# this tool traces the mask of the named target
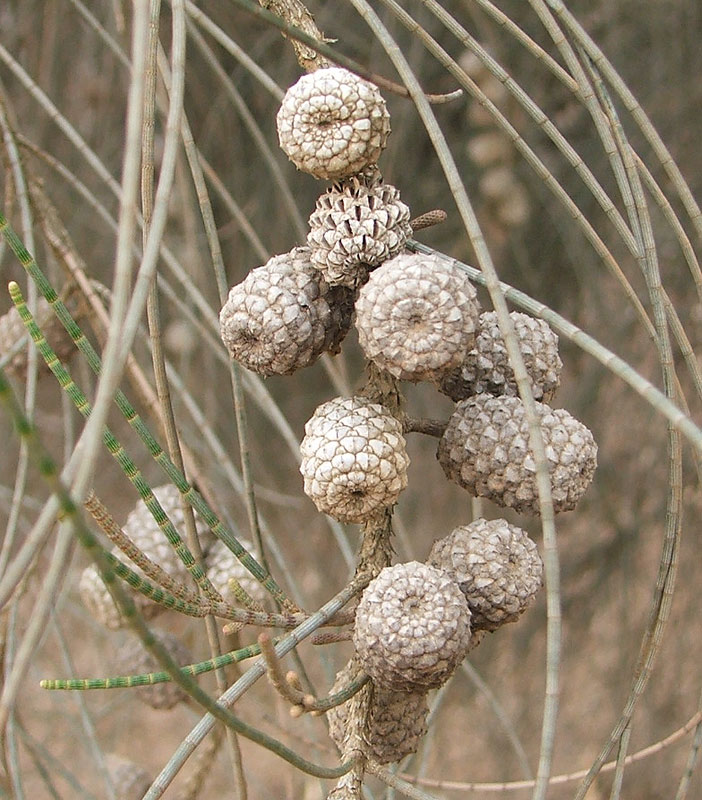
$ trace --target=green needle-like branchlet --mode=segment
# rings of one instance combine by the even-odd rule
[[[221,596],[216,591],[200,566],[196,562],[143,477],[142,473],[111,431],[106,427],[103,434],[103,442],[140,494],[160,528],[189,572],[205,594],[215,600],[221,600]],[[9,285],[9,293],[14,304],[35,345],[59,383],[81,414],[88,418],[91,412],[91,405],[58,358],[34,320],[23,298],[18,284],[12,281]]]
[[[130,676],[124,676],[99,679],[42,680],[39,684],[41,688],[49,690],[82,690],[128,688],[155,684],[173,680],[167,672],[162,671]],[[213,659],[181,667],[180,671],[185,675],[195,676],[253,657],[260,654],[260,647],[257,643],[247,647],[226,653]]]
[[[84,521],[68,490],[60,478],[57,466],[40,439],[34,426],[28,419],[16,398],[2,369],[0,369],[0,401],[11,418],[18,433],[25,444],[31,460],[58,500],[60,512],[66,522],[71,525],[80,543],[94,560],[102,579],[110,591],[122,615],[137,633],[148,651],[167,669],[172,679],[181,686],[214,717],[245,737],[268,749],[306,773],[328,779],[338,778],[353,768],[355,762],[349,761],[335,768],[327,768],[308,761],[277,740],[244,722],[214,700],[193,679],[176,664],[163,646],[149,630],[131,598],[120,585],[103,549]]]
[[[238,541],[231,531],[227,529],[202,497],[189,483],[183,474],[172,462],[122,391],[118,390],[115,395],[115,401],[124,417],[140,438],[149,452],[185,499],[198,513],[216,536],[223,541],[249,571],[283,607],[289,610],[297,610],[274,580]],[[60,298],[8,222],[0,211],[0,232],[10,248],[36,285],[94,372],[99,375],[101,368],[101,359],[81,330]],[[152,491],[143,481],[136,487],[147,504]]]

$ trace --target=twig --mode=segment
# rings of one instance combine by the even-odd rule
[[[346,702],[365,686],[370,678],[362,672],[341,689],[329,695],[325,698],[316,698],[312,695],[302,690],[297,674],[293,671],[284,673],[269,634],[262,632],[257,639],[266,662],[269,680],[279,695],[291,705],[290,716],[297,717],[309,712],[318,715]]]
[[[533,788],[536,784],[536,780],[526,780],[503,782],[472,782],[450,781],[438,779],[423,778],[401,773],[401,777],[408,782],[436,789],[450,791],[474,791],[502,793],[508,791],[515,791]],[[641,761],[658,753],[675,743],[702,724],[702,712],[698,711],[681,727],[665,738],[634,753],[626,756],[623,764],[628,765]],[[548,782],[549,786],[561,785],[581,780],[588,774],[589,770],[585,769],[575,772],[550,776]],[[602,766],[600,773],[607,773],[613,771],[617,768],[618,760],[612,760]]]
[[[403,419],[403,431],[407,433],[412,432],[420,433],[439,438],[443,435],[447,425],[447,421],[425,418],[417,418],[406,416]]]
[[[379,87],[402,97],[409,98],[410,94],[405,87],[370,71],[357,62],[339,53],[326,44],[293,25],[287,22],[276,14],[258,6],[251,0],[232,0],[236,5],[267,23],[279,29],[288,37],[303,44],[327,58],[333,63],[342,66]],[[435,94],[423,93],[427,101],[432,104],[444,104],[460,98],[464,92],[461,88],[449,93],[441,94]]]
[[[428,228],[444,222],[448,216],[444,210],[440,209],[435,209],[424,213],[410,220],[410,225],[414,233],[420,230]]]

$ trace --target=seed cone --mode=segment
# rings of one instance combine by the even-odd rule
[[[167,540],[165,535],[144,503],[140,503],[129,515],[122,530],[145,555],[177,580],[187,583],[191,580],[188,571]],[[82,573],[79,584],[79,591],[82,601],[94,618],[110,629],[116,629],[124,626],[124,621],[112,599],[95,566],[90,564]],[[185,539],[185,526],[179,490],[170,483],[153,489],[154,495],[182,538]],[[123,584],[124,589],[129,592],[140,611],[148,618],[156,617],[165,608]],[[206,551],[211,541],[211,534],[205,522],[195,514],[196,530]],[[111,552],[123,561],[128,560],[117,547]],[[133,570],[145,578],[143,571],[134,565]]]
[[[447,477],[465,488],[474,496],[485,497],[502,506],[514,508],[518,512],[539,514],[539,501],[535,478],[535,467],[529,444],[529,434],[523,403],[517,398],[480,394],[458,404],[440,441],[437,455]],[[554,409],[537,401],[536,406],[539,417],[550,473],[553,504],[556,512],[572,510],[591,483],[596,466],[597,446],[589,429],[563,409]]]
[[[114,630],[121,628],[126,624],[112,598],[95,565],[91,564],[84,569],[79,580],[79,593],[83,603],[93,618],[109,629]],[[125,591],[130,593],[138,609],[147,619],[152,619],[162,613],[164,607],[153,602],[142,595],[132,591],[124,584]],[[115,547],[112,552],[114,556],[125,558]]]
[[[330,287],[311,264],[309,247],[298,247],[288,253],[273,257],[263,266],[252,270],[244,280],[231,289],[219,318],[222,339],[233,359],[260,375],[288,374],[313,363],[323,352],[338,352],[339,346],[350,327],[353,302],[352,292],[342,287]]]
[[[305,427],[305,436],[301,445],[302,460],[300,470],[304,478],[304,491],[315,503],[318,509],[343,522],[364,522],[380,511],[394,504],[407,484],[407,470],[409,463],[401,423],[381,405],[360,397],[334,399],[319,406]]]
[[[362,667],[381,689],[403,692],[422,692],[445,684],[470,647],[471,631],[471,614],[465,598],[454,580],[444,572],[429,565],[411,562],[384,568],[365,590],[357,608],[353,640]]]
[[[137,764],[113,753],[109,753],[106,758],[106,765],[115,793],[116,800],[141,800],[152,784],[152,778],[144,768]]]
[[[261,603],[266,599],[267,592],[235,555],[223,542],[217,541],[209,551],[206,559],[207,577],[228,603],[239,604],[236,595],[229,586],[230,579],[235,579],[244,590],[255,600]],[[253,553],[253,545],[246,540],[240,539],[240,544],[249,552]]]
[[[426,693],[422,692],[408,693],[387,691],[374,686],[370,702],[362,741],[367,750],[367,755],[381,764],[394,763],[417,751],[420,742],[427,729],[426,722],[428,707]],[[342,751],[348,724],[348,702],[329,710],[327,714],[330,736]],[[346,668],[338,673],[331,693],[340,691],[354,675]]]
[[[455,401],[486,392],[495,395],[518,396],[517,386],[497,320],[496,312],[486,312],[480,315],[479,325],[474,345],[461,365],[444,376],[439,385],[440,391]],[[546,322],[518,312],[511,312],[511,317],[520,349],[531,384],[535,399],[545,402],[551,400],[559,386],[562,364],[558,351],[558,338]]]
[[[410,210],[400,199],[398,190],[393,185],[376,182],[371,186],[355,177],[337,184],[318,198],[315,209],[309,220],[310,232],[307,239],[312,261],[330,285],[342,285],[354,288],[365,282],[370,270],[400,252],[411,235]]]
[[[303,76],[287,91],[277,115],[277,126],[280,146],[292,162],[300,169],[318,178],[336,180],[356,174],[368,165],[376,162],[385,146],[390,130],[389,116],[385,103],[377,87],[343,68],[329,67]]]
[[[67,361],[76,351],[75,346],[68,333],[53,312],[50,305],[45,298],[40,297],[37,302],[37,308],[33,316],[48,342],[61,361]],[[28,334],[17,309],[13,307],[0,317],[0,360],[13,351],[18,342],[22,341]],[[4,369],[7,374],[22,380],[26,379],[28,362],[27,357],[27,349],[25,345],[5,364]],[[41,356],[38,357],[40,373],[44,370],[48,375],[48,370]]]
[[[161,665],[144,647],[139,638],[131,637],[119,647],[115,661],[116,670],[123,675],[138,675],[163,671]],[[152,708],[160,710],[169,710],[187,698],[186,692],[175,682],[169,681],[140,687],[132,690],[137,692],[142,701]],[[157,637],[175,662],[181,667],[193,663],[191,653],[178,637],[170,633],[162,632]]]
[[[531,603],[542,585],[543,565],[535,544],[524,531],[502,519],[491,520],[479,519],[468,525],[455,528],[448,536],[435,542],[426,562],[445,571],[457,582],[467,601],[472,615],[472,627],[474,631],[483,630],[493,631],[505,623],[516,621]]]
[[[367,357],[397,378],[415,381],[440,379],[442,375],[460,365],[474,342],[479,313],[476,291],[464,273],[438,257],[401,254],[391,259],[374,271],[361,291],[356,304],[356,323],[360,343]]]

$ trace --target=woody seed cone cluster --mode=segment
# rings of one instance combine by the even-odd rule
[[[442,375],[461,364],[474,341],[479,312],[475,289],[464,273],[438,257],[402,254],[386,262],[372,273],[366,285],[362,288],[356,304],[356,323],[360,343],[367,357],[397,378],[414,381],[440,379]]]
[[[439,386],[440,391],[456,401],[485,392],[495,395],[517,396],[518,392],[513,370],[510,364],[504,341],[498,325],[496,311],[481,313],[474,346],[467,354],[461,365],[444,376]],[[553,397],[559,385],[562,365],[558,350],[558,338],[546,322],[518,312],[512,312],[510,316],[535,399],[547,402]]]
[[[311,259],[329,284],[356,287],[366,282],[369,271],[401,251],[412,232],[409,222],[410,210],[400,199],[398,190],[394,186],[377,181],[369,187],[364,180],[354,177],[335,185],[318,198],[315,209],[309,220],[310,231],[306,242],[311,249]]]
[[[352,298],[348,290],[330,287],[310,262],[310,250],[299,246],[288,253],[271,258],[264,266],[252,270],[245,279],[230,290],[228,298],[220,313],[220,327],[222,339],[233,359],[260,375],[288,374],[311,364],[325,351],[336,352],[351,324]]]
[[[390,130],[389,116],[385,103],[377,87],[341,67],[329,67],[303,76],[287,91],[277,116],[277,125],[280,146],[293,163],[300,169],[318,178],[336,180],[356,174],[368,165],[376,162],[385,146]]]
[[[384,690],[373,686],[369,707],[363,734],[363,744],[367,751],[367,755],[381,764],[394,763],[417,751],[419,744],[427,729],[426,722],[429,709],[425,692],[399,692]],[[327,714],[330,736],[342,752],[349,723],[348,703],[331,708]],[[337,674],[336,680],[330,691],[331,695],[339,690],[354,676],[348,665]],[[355,658],[350,664],[355,666],[357,662]]]

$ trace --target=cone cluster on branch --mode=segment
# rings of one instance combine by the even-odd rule
[[[595,471],[597,447],[589,430],[565,411],[548,406],[559,386],[561,369],[557,336],[544,321],[514,311],[501,325],[494,311],[481,314],[476,290],[461,267],[447,257],[409,253],[410,215],[396,188],[383,183],[376,165],[390,129],[386,107],[375,86],[336,66],[304,76],[287,92],[277,118],[280,145],[299,169],[335,182],[316,202],[305,246],[276,257],[232,289],[220,316],[222,338],[233,358],[262,375],[287,374],[313,363],[323,352],[336,352],[353,321],[365,356],[374,366],[371,397],[338,397],[320,405],[305,426],[300,465],[305,491],[319,510],[342,522],[363,524],[365,538],[375,535],[407,484],[408,459],[396,380],[427,381],[458,404],[440,439],[437,456],[446,475],[473,494],[522,513],[539,514],[540,504],[530,429],[505,339],[505,327],[512,329],[535,400],[556,511],[572,510],[588,486]],[[443,685],[486,634],[520,618],[542,586],[542,563],[536,545],[522,529],[502,519],[478,519],[435,542],[426,563],[389,564],[391,548],[376,547],[370,582],[358,602],[353,629],[354,657],[338,675],[332,693],[342,691],[362,669],[372,679],[354,697],[329,711],[330,734],[346,760],[361,752],[380,763],[393,763],[415,751],[426,728],[427,692]],[[360,777],[355,773],[342,779],[329,797],[360,797]],[[487,140],[473,150],[487,163],[499,162]]]

